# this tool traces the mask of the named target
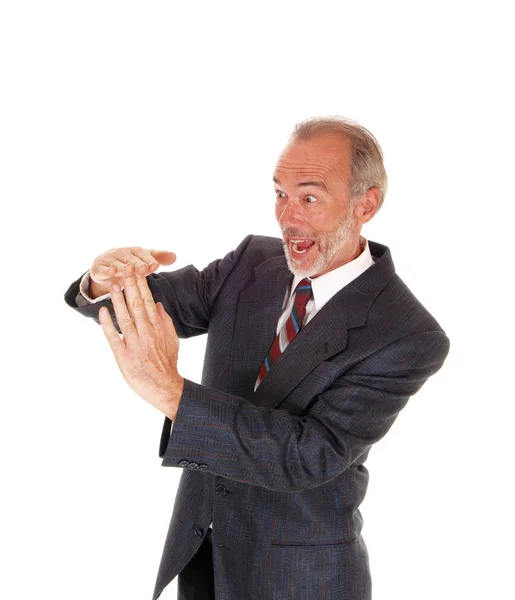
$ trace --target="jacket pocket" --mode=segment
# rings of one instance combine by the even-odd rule
[[[342,540],[326,541],[314,543],[308,542],[301,542],[287,543],[272,541],[271,544],[272,547],[289,548],[328,548],[336,546],[341,546],[352,543],[358,538],[354,537],[348,540]]]

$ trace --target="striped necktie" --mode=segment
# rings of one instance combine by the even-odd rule
[[[291,313],[274,340],[266,356],[259,373],[255,388],[256,389],[270,369],[284,351],[288,345],[295,337],[301,329],[306,313],[306,305],[313,296],[311,282],[308,278],[303,278],[296,287],[294,301]]]

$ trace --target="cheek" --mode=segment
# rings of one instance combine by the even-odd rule
[[[327,231],[332,229],[333,224],[333,220],[325,213],[321,211],[312,211],[310,215],[306,219],[306,221],[309,225],[313,232],[319,235],[323,235]]]
[[[333,231],[340,226],[345,219],[347,215],[343,215],[341,211],[328,211],[324,216],[323,230],[329,232]]]

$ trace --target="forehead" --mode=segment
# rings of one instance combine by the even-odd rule
[[[351,145],[348,139],[336,134],[323,134],[308,140],[302,140],[293,142],[287,145],[281,154],[275,166],[274,177],[280,180],[288,178],[295,179],[302,177],[316,177],[321,178],[329,182],[333,179],[344,180],[349,180],[350,174],[350,157]]]

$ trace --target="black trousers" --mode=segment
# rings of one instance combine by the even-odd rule
[[[214,587],[214,576],[212,547],[211,530],[209,529],[201,546],[183,570],[178,574],[178,600],[215,600]]]

